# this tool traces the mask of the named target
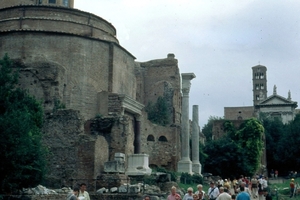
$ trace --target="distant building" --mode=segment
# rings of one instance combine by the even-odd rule
[[[224,107],[224,115],[225,119],[230,120],[245,120],[254,117],[258,117],[260,113],[264,113],[268,117],[281,119],[283,123],[287,123],[293,120],[296,114],[300,111],[296,109],[298,105],[296,101],[292,101],[291,96],[291,91],[288,92],[288,97],[286,98],[277,94],[277,88],[275,84],[272,95],[268,97],[267,94],[267,68],[262,65],[258,65],[253,67],[252,68],[253,92],[253,106],[231,107]]]

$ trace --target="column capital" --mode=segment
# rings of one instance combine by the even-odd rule
[[[183,73],[181,74],[182,80],[182,92],[184,96],[185,94],[185,96],[189,94],[190,89],[191,85],[191,82],[190,81],[196,77],[194,73]]]

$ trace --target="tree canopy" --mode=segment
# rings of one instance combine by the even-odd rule
[[[256,119],[252,118],[248,120],[241,124],[240,128],[237,131],[231,121],[224,121],[223,126],[226,133],[222,138],[208,142],[204,149],[204,153],[209,155],[204,164],[204,171],[212,173],[216,175],[221,175],[227,177],[243,175],[253,175],[258,169],[260,165],[260,161],[262,153],[263,147],[263,142],[262,138],[264,130],[263,125]]]
[[[268,170],[278,170],[281,175],[288,174],[289,171],[297,171],[300,167],[300,157],[299,159],[300,151],[299,145],[300,143],[300,115],[298,114],[294,119],[294,120],[287,124],[283,124],[280,119],[273,119],[265,117],[261,118],[262,121],[265,128],[266,140],[267,160],[268,166]]]
[[[1,179],[0,191],[5,192],[10,192],[16,189],[18,189],[35,186],[41,182],[45,173],[45,157],[46,151],[41,144],[41,129],[43,122],[43,111],[40,103],[35,98],[31,96],[25,91],[16,87],[18,80],[18,73],[12,70],[12,64],[8,56],[6,54],[0,62],[0,127],[0,147],[0,158],[1,162],[0,169],[0,181]]]
[[[167,102],[166,98],[159,96],[156,103],[149,102],[146,108],[146,110],[148,114],[148,120],[149,120],[153,123],[164,126],[170,124],[170,114],[168,110]]]

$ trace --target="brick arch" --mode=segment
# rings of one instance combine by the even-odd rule
[[[155,139],[154,136],[150,134],[149,136],[148,134],[147,141],[153,141],[154,143]]]
[[[168,142],[168,139],[164,136],[163,135],[159,137],[158,141],[163,142]]]

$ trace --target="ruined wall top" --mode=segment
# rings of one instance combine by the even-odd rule
[[[14,6],[21,5],[45,5],[62,6],[72,8],[74,8],[74,0],[0,0],[0,9],[2,8]]]

